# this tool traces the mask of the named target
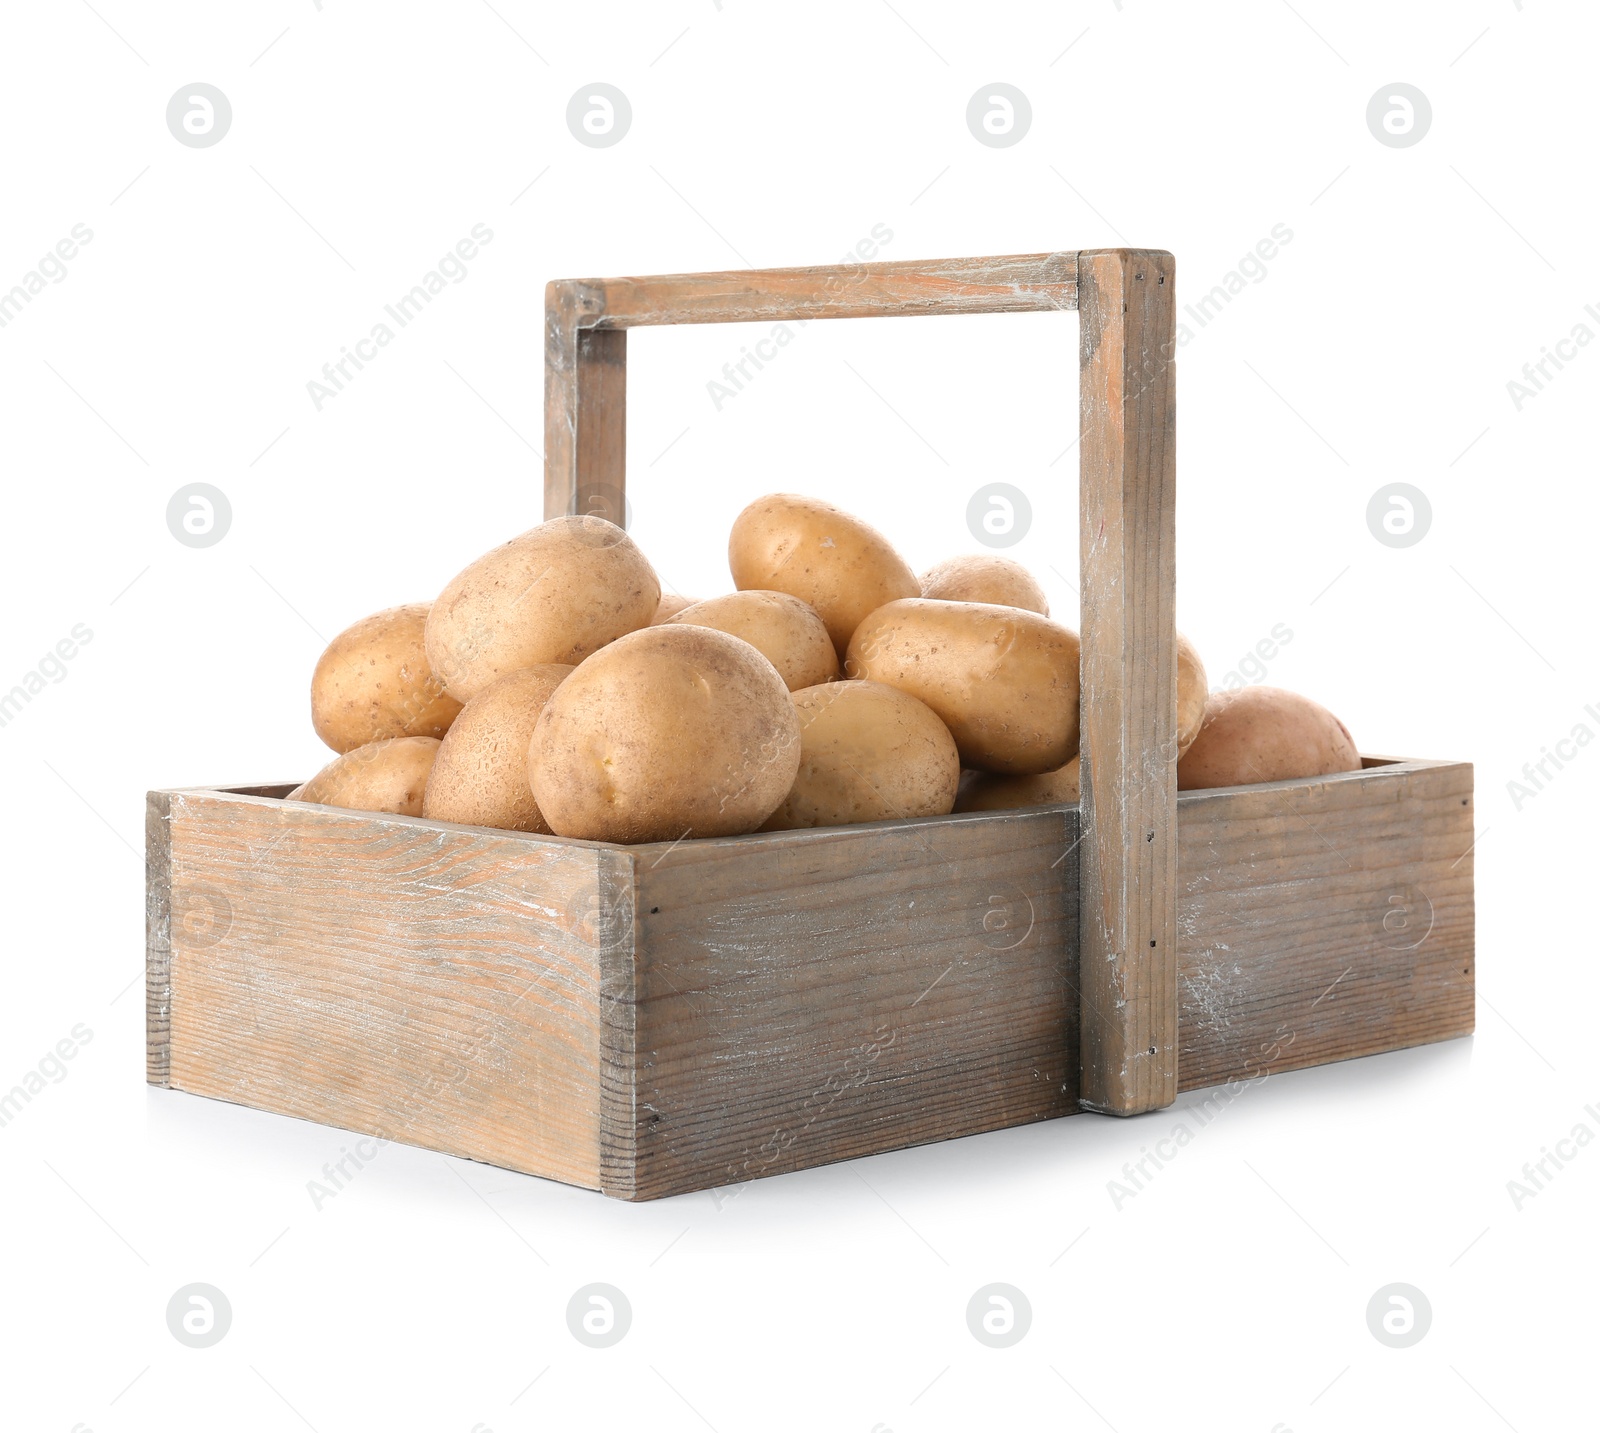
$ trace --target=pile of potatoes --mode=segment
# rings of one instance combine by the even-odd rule
[[[634,844],[1078,801],[1079,638],[1049,616],[1045,594],[1023,566],[995,554],[956,556],[918,577],[879,532],[827,503],[780,493],[752,502],[735,520],[728,549],[735,592],[703,601],[663,594],[652,566],[624,530],[594,516],[546,522],[473,562],[431,603],[394,607],[359,621],[328,645],[311,679],[315,732],[339,756],[287,799],[475,825]],[[1261,686],[1209,694],[1200,655],[1178,636],[1177,778],[1180,788],[1228,786],[1357,770],[1361,763],[1346,727],[1323,707],[1291,692]]]

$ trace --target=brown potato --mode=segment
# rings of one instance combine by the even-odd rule
[[[686,608],[696,603],[698,599],[683,596],[679,594],[669,594],[665,593],[661,596],[656,612],[649,625],[661,625]]]
[[[1016,776],[977,772],[970,781],[964,782],[954,808],[958,812],[1006,810],[1061,803],[1077,803],[1080,799],[1080,758],[1075,756],[1063,768],[1035,775]]]
[[[1205,717],[1208,692],[1207,674],[1197,651],[1191,642],[1180,632],[1177,636],[1176,651],[1177,673],[1177,713],[1176,736],[1179,757],[1188,750],[1198,736]]]
[[[286,799],[338,807],[411,816],[421,816],[428,777],[441,744],[436,738],[414,736],[382,740],[359,747],[336,758],[308,781],[290,793]]]
[[[1048,617],[1049,607],[1045,592],[1029,571],[1018,562],[996,554],[965,554],[947,560],[926,571],[921,578],[921,596],[928,599],[969,602],[1016,607]]]
[[[1361,760],[1347,727],[1327,709],[1299,694],[1263,685],[1210,694],[1201,732],[1178,763],[1179,790],[1204,789],[1310,777],[1361,769]]]
[[[842,660],[853,632],[866,615],[886,602],[920,595],[919,580],[884,537],[867,524],[820,500],[789,494],[772,494],[750,503],[735,520],[729,542],[730,569],[737,589],[781,591],[808,603],[821,618]]]
[[[335,752],[344,753],[371,742],[402,736],[443,737],[461,707],[430,669],[424,649],[424,634],[431,603],[413,603],[380,611],[346,628],[331,642],[316,664],[311,683],[312,723],[319,738]]]
[[[791,694],[800,721],[801,751],[798,773],[788,795],[760,829],[771,831],[947,814],[952,807],[961,773],[954,738],[929,707],[906,693],[875,681],[842,681],[809,687]]]
[[[800,757],[800,723],[783,682],[769,661],[743,640],[705,627],[669,624],[627,634],[586,660],[557,689],[535,726],[529,750],[529,775],[535,799],[554,832],[564,836],[623,842],[665,841],[753,832],[777,807],[792,786]]]
[[[1032,612],[1006,607],[916,598],[889,603],[875,610],[858,628],[851,642],[845,670],[850,677],[881,681],[910,693],[929,705],[952,732],[964,765],[1001,773],[1024,775],[1053,771],[1078,752],[1079,640],[1074,632]]]
[[[541,814],[531,789],[527,767],[528,747],[539,715],[560,683],[575,669],[570,665],[547,664],[516,671],[494,681],[467,704],[442,742],[427,783],[422,812],[428,818],[465,824],[548,834],[552,830]]]
[[[425,629],[428,661],[453,697],[466,702],[497,678],[536,664],[576,664],[614,639],[649,624],[661,600],[658,578],[641,551],[622,529],[596,516],[569,516],[548,521],[476,560],[449,583],[434,604]]]
[[[838,657],[827,630],[818,614],[803,601],[782,592],[750,589],[695,603],[666,620],[670,623],[693,625],[719,630],[749,642],[773,664],[791,692],[838,679],[840,672]]]

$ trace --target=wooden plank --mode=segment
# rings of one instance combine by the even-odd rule
[[[1471,1033],[1474,1023],[1473,770],[1468,764],[1401,762],[1325,779],[1183,793],[1179,798],[1180,1071],[1182,1089],[1222,1084],[1252,1067],[1299,1068]]]
[[[1170,1105],[1178,1089],[1177,949],[1175,936],[1176,801],[1174,264],[1171,255],[1155,251],[1107,250],[1080,253],[1081,353],[1081,779],[1084,838],[1081,845],[1081,1100],[1086,1108],[1121,1116]]]
[[[224,915],[211,926],[171,926],[171,1087],[597,1188],[599,1180],[599,850],[592,845],[216,793],[169,792],[172,903]]]
[[[596,931],[599,966],[599,1034],[597,1058],[600,1188],[610,1196],[628,1199],[636,1198],[637,1125],[640,1116],[638,1094],[636,956],[638,934],[634,859],[631,852],[615,847],[600,850]]]
[[[636,849],[638,953],[635,999],[636,1104],[613,1112],[635,1132],[637,1179],[607,1192],[642,1200],[1078,1112],[1076,897],[1073,862],[1060,860],[1079,833],[1078,807],[1058,807]],[[1181,795],[1177,808],[1181,879],[1177,971],[1181,1090],[1220,1087],[1206,1102],[1226,1104],[1250,1081],[1283,1071],[1464,1035],[1474,1027],[1470,765],[1407,762],[1340,777]],[[1424,892],[1431,923],[1419,942],[1383,920]]]
[[[587,285],[557,282],[547,287],[546,350],[545,519],[576,513],[598,515],[623,527],[625,478],[626,333],[621,331],[599,333],[587,325],[600,312],[601,296]]]
[[[827,318],[1072,310],[1077,304],[1077,253],[1065,252],[980,258],[899,261],[640,277],[563,281],[597,296],[596,309],[582,321],[602,329],[685,323],[799,320]]]
[[[1057,810],[899,822],[637,848],[636,1181],[625,1197],[650,1198],[1075,1112],[1077,1020],[1070,951],[1076,932],[1076,884],[1068,814]]]
[[[147,1082],[161,1087],[169,1084],[170,1054],[171,940],[171,848],[168,821],[170,798],[166,792],[149,792],[146,801],[146,1036]]]

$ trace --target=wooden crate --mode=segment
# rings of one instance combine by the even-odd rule
[[[1359,773],[1178,795],[1173,771],[1173,268],[1170,254],[1120,251],[552,284],[548,292],[546,512],[623,513],[625,329],[633,324],[1081,308],[1083,804],[628,847],[283,802],[292,785],[152,792],[147,813],[149,1081],[635,1198],[654,1198],[1091,1109],[1131,1115],[1169,1105],[1179,1092],[1461,1035],[1473,1029],[1472,772],[1466,764],[1370,757]]]

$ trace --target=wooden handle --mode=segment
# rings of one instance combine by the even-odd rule
[[[552,282],[546,289],[546,420],[545,517],[586,512],[622,524],[624,518],[626,329],[644,325],[1080,309],[1081,318],[1080,479],[1082,602],[1082,836],[1080,846],[1082,1104],[1105,1113],[1132,1114],[1169,1105],[1177,1091],[1176,826],[1174,260],[1164,251],[1114,250]]]

